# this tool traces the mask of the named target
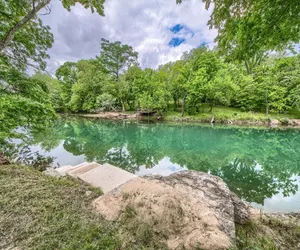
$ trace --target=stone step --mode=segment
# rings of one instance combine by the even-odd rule
[[[60,175],[65,176],[67,175],[67,173],[81,167],[87,164],[89,164],[88,162],[84,162],[84,163],[79,164],[75,166],[69,165],[63,166],[56,169],[56,170]]]
[[[84,162],[86,163],[83,163],[79,165],[75,168],[68,171],[67,170],[67,175],[71,176],[72,177],[77,177],[79,175],[89,171],[99,166],[99,164],[95,162],[90,163]]]
[[[63,166],[56,169],[56,170],[61,176],[65,176],[67,171],[71,170],[73,167],[74,166],[68,165],[64,166]]]
[[[125,183],[130,180],[137,177],[137,176],[122,169],[116,167],[109,164],[104,164],[102,165],[98,164],[98,166],[94,167],[86,172],[81,174],[77,174],[77,177],[95,187],[99,187],[102,189],[103,193],[106,193]]]

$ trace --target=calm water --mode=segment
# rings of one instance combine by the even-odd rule
[[[166,175],[184,169],[203,171],[219,176],[227,183],[231,190],[247,201],[251,202],[257,207],[263,207],[265,211],[300,211],[300,130],[289,130],[261,128],[257,129],[251,128],[215,127],[195,125],[165,124],[147,124],[98,120],[73,119],[61,121],[47,131],[41,133],[33,134],[30,142],[32,150],[40,150],[48,155],[56,157],[55,162],[61,165],[74,165],[87,161],[106,162],[139,175],[157,173]]]

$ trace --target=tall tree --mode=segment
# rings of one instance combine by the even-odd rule
[[[246,59],[252,58],[260,51],[279,50],[283,50],[292,43],[299,43],[300,39],[300,6],[298,0],[254,0],[201,0],[205,3],[206,9],[212,7],[213,11],[208,22],[209,27],[218,29],[218,35],[216,40],[222,48],[231,54],[235,54],[236,57],[247,57]],[[180,4],[184,0],[175,0]]]
[[[61,97],[65,106],[64,109],[68,108],[67,104],[70,102],[72,95],[72,89],[73,85],[77,82],[77,73],[78,69],[77,68],[77,64],[73,62],[66,62],[56,70],[56,76],[59,81],[61,87],[60,88]]]
[[[45,64],[44,60],[49,57],[46,52],[48,48],[50,48],[53,42],[53,37],[50,31],[50,26],[44,26],[42,22],[38,17],[38,13],[44,8],[45,13],[50,13],[49,4],[53,0],[0,0],[0,13],[1,17],[0,32],[0,51],[1,61],[7,63],[11,63],[22,69],[29,65],[37,65],[44,70]],[[77,3],[81,3],[86,8],[90,8],[93,13],[95,9],[100,15],[104,16],[104,10],[103,8],[104,0],[80,1],[82,0],[61,0],[63,6],[68,10]]]
[[[110,40],[102,39],[101,46],[101,54],[97,57],[100,62],[105,69],[112,77],[114,79],[118,89],[120,90],[120,96],[118,97],[120,100],[122,105],[122,109],[123,113],[126,110],[125,105],[125,100],[123,99],[122,88],[117,85],[121,84],[120,79],[120,74],[131,66],[136,65],[137,63],[138,54],[131,46],[122,44],[119,41],[113,42],[108,41]]]

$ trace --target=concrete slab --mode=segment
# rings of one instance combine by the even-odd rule
[[[67,170],[67,175],[74,177],[77,177],[79,175],[89,171],[99,166],[99,164],[94,162],[90,163],[86,163],[88,162],[81,164],[74,169],[72,169],[68,171]]]
[[[62,176],[65,176],[67,171],[71,170],[73,167],[74,166],[68,165],[64,166],[54,169]]]
[[[96,187],[100,187],[104,193],[106,193],[123,184],[132,179],[137,177],[137,176],[133,174],[109,164],[104,164],[102,165],[98,164],[98,166],[84,173],[80,174],[77,175],[77,177],[86,182]]]
[[[67,173],[81,167],[86,165],[90,163],[87,162],[83,162],[85,163],[82,163],[78,165],[74,166],[70,165],[63,166],[56,169],[56,170],[60,175],[65,176],[66,176]]]

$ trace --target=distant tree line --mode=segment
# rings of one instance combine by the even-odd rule
[[[217,48],[210,50],[206,45],[184,53],[180,60],[161,65],[156,69],[142,69],[138,64],[138,54],[130,46],[102,39],[100,55],[93,59],[74,62],[67,62],[58,68],[56,72],[56,79],[38,72],[32,77],[47,84],[51,101],[57,111],[64,112],[89,112],[117,110],[123,111],[140,109],[145,110],[156,110],[164,112],[169,110],[181,112],[182,116],[186,113],[192,115],[201,112],[203,105],[209,105],[211,112],[215,105],[219,105],[239,108],[245,111],[281,113],[300,108],[300,56],[296,55],[283,56],[279,54],[273,55],[256,56],[261,58],[249,71],[249,63],[234,61],[230,61],[219,52]]]

